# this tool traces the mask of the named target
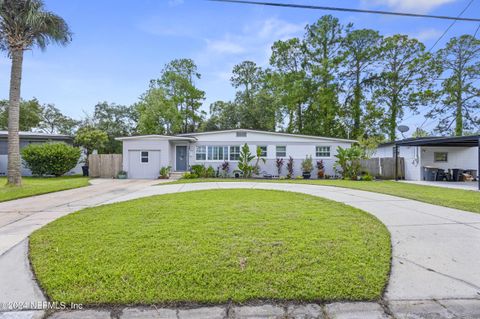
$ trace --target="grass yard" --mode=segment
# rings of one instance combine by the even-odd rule
[[[147,304],[244,302],[251,300],[297,300],[301,301],[372,300],[380,298],[388,279],[391,253],[390,236],[385,226],[374,217],[360,210],[339,203],[308,195],[277,191],[232,189],[201,191],[163,195],[86,209],[54,221],[32,235],[30,241],[30,256],[33,267],[41,286],[53,301],[74,302],[88,304]]]
[[[62,177],[47,177],[43,178],[37,177],[22,177],[23,186],[19,187],[6,186],[7,181],[7,177],[0,177],[0,202],[21,198],[53,192],[75,188],[86,186],[88,185],[88,178],[79,176],[66,176]]]
[[[214,179],[182,179],[169,183],[158,185],[164,185],[182,183],[215,182],[249,181],[262,182],[285,183],[296,183],[340,187],[355,189],[391,195],[447,207],[478,213],[480,213],[480,192],[465,190],[431,186],[418,185],[400,182],[390,181],[361,181],[339,180],[319,180],[315,179],[307,180],[300,179],[286,180],[267,180],[257,179],[253,180],[216,178]]]

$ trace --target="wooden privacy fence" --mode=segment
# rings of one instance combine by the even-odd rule
[[[89,156],[89,177],[112,178],[117,177],[118,173],[122,170],[122,163],[123,159],[121,154],[94,154]]]
[[[373,176],[383,179],[395,179],[395,158],[369,158],[371,159],[361,160],[361,164],[362,170],[368,172]],[[403,179],[405,178],[405,162],[403,157],[398,157],[398,178]]]

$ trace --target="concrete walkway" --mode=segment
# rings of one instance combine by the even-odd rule
[[[385,295],[385,304],[367,303],[367,312],[361,311],[364,303],[322,305],[321,316],[330,313],[328,318],[343,318],[331,312],[342,313],[346,311],[345,318],[387,318],[391,316],[403,318],[402,313],[438,313],[434,318],[453,318],[464,314],[469,318],[480,318],[480,240],[480,215],[387,195],[327,186],[244,182],[227,182],[152,186],[152,181],[100,181],[90,187],[4,203],[0,203],[0,213],[15,212],[14,217],[3,219],[0,229],[0,241],[3,252],[0,258],[0,301],[31,301],[44,300],[31,275],[26,257],[26,242],[22,242],[30,232],[54,219],[79,209],[101,204],[118,202],[152,195],[211,189],[236,188],[268,189],[298,192],[326,198],[340,202],[365,210],[380,219],[391,232],[393,252],[391,277]],[[110,311],[96,311],[92,316],[77,312],[57,313],[54,318],[110,318]],[[281,315],[270,314],[262,317],[284,317],[288,310],[286,305]],[[223,307],[217,307],[229,314],[234,313]],[[352,316],[356,311],[364,315]],[[175,318],[181,318],[177,309]],[[235,315],[235,317],[248,318],[253,317]],[[31,316],[39,314],[33,311]],[[208,312],[208,308],[200,308]]]

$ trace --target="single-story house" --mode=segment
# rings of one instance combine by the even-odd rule
[[[212,167],[216,170],[225,161],[230,162],[230,173],[237,168],[241,146],[247,143],[252,154],[256,154],[257,147],[261,148],[265,163],[260,162],[260,169],[263,174],[278,175],[276,167],[276,158],[284,158],[284,164],[281,175],[287,175],[286,163],[290,155],[294,160],[294,175],[301,175],[301,162],[308,156],[312,156],[315,165],[317,160],[323,160],[325,168],[325,175],[335,175],[334,167],[336,151],[338,146],[347,148],[357,141],[345,139],[272,132],[244,129],[229,130],[182,134],[174,136],[158,135],[148,135],[116,138],[123,142],[123,168],[128,174],[129,178],[139,178],[151,179],[158,178],[160,167],[171,166],[174,172],[187,172],[192,165],[201,164]]]
[[[462,174],[465,173],[477,180],[480,169],[480,136],[476,135],[472,136],[452,137],[434,137],[412,138],[381,144],[375,152],[374,157],[403,157],[405,162],[405,180],[419,181],[426,180],[438,181],[446,179],[457,181],[462,179]]]
[[[22,149],[29,144],[38,143],[57,142],[61,142],[69,144],[73,144],[73,138],[67,135],[55,134],[51,134],[32,132],[19,132],[20,142],[20,149]],[[8,131],[0,131],[0,176],[4,176],[7,174],[8,158]],[[68,173],[68,175],[78,174],[82,174],[81,163],[79,163],[75,168]],[[32,176],[31,171],[22,164],[21,171],[22,176]]]

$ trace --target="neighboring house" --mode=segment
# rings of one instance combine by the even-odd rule
[[[69,144],[73,144],[73,140],[71,136],[56,134],[49,134],[30,132],[19,132],[20,140],[20,149],[22,149],[26,146],[33,143],[61,142]],[[7,175],[8,156],[8,131],[0,131],[0,176],[4,176]],[[31,176],[31,171],[25,167],[23,161],[22,163],[21,172],[22,176]],[[78,164],[73,170],[68,173],[70,175],[83,173],[81,168],[82,164]]]
[[[315,165],[318,160],[324,161],[326,175],[334,175],[334,167],[336,151],[338,146],[346,148],[350,147],[356,141],[344,139],[271,132],[242,129],[231,130],[184,134],[174,136],[156,135],[151,135],[116,138],[123,142],[123,169],[128,172],[129,178],[145,178],[152,179],[158,177],[160,168],[164,166],[171,166],[174,172],[181,172],[188,171],[192,165],[201,164],[212,167],[216,170],[225,161],[230,162],[230,174],[236,169],[241,147],[246,142],[249,146],[251,153],[255,155],[257,147],[262,148],[262,157],[266,159],[266,163],[260,162],[261,175],[265,174],[278,175],[275,163],[277,158],[284,158],[284,163],[281,176],[287,174],[287,162],[290,155],[294,160],[294,172],[296,176],[301,175],[301,162],[307,156],[312,156]]]
[[[379,145],[373,157],[395,157],[395,148],[398,148],[398,156],[404,158],[405,162],[405,179],[410,180],[429,180],[428,169],[440,169],[446,171],[456,169],[463,171],[468,171],[475,177],[477,177],[480,163],[479,158],[480,136],[465,136],[463,137],[437,137],[411,138],[383,144]]]

